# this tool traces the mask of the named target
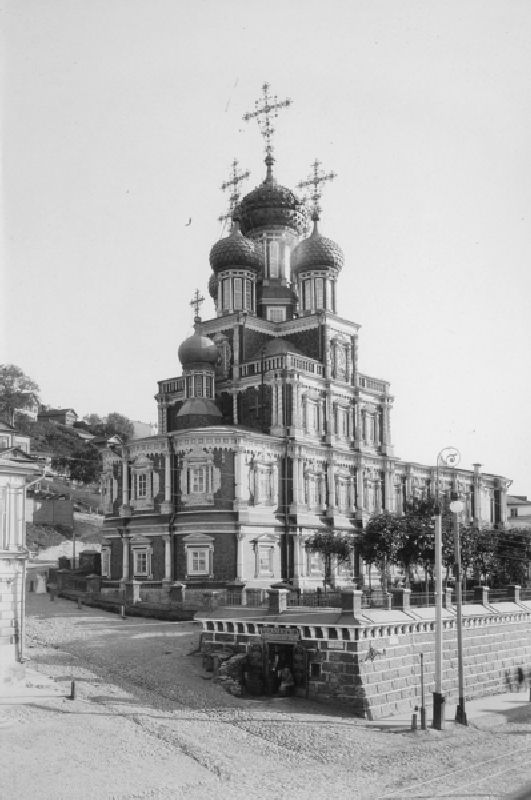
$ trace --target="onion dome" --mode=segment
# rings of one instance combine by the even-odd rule
[[[253,230],[278,226],[286,227],[292,230],[298,235],[302,235],[306,229],[307,215],[305,206],[296,196],[293,191],[277,183],[273,178],[269,177],[263,183],[248,194],[241,201],[239,209],[242,230],[246,235]]]
[[[211,339],[197,332],[182,343],[178,350],[178,357],[181,362],[183,369],[189,369],[207,367],[213,368],[218,359],[218,349]]]
[[[208,290],[211,297],[216,301],[218,296],[218,278],[216,273],[212,273],[209,280],[208,285]]]
[[[235,219],[230,235],[221,239],[214,244],[210,252],[210,264],[212,268],[216,273],[224,269],[232,268],[251,269],[249,270],[259,271],[261,263],[260,255],[252,241],[244,236],[240,230],[239,222]]]
[[[312,234],[307,238],[301,241],[293,250],[291,256],[291,271],[293,275],[304,269],[327,269],[331,268],[339,271],[343,267],[344,259],[344,255],[342,250],[338,244],[332,240],[318,233],[317,222],[315,220]]]

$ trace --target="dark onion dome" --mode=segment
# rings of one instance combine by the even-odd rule
[[[332,268],[338,271],[342,269],[344,261],[344,255],[342,250],[338,244],[332,240],[319,234],[316,221],[312,234],[307,238],[301,241],[293,250],[291,256],[291,270],[292,276],[304,269],[327,269]]]
[[[241,232],[239,222],[235,219],[230,235],[221,239],[212,246],[210,253],[210,264],[215,273],[224,269],[235,268],[248,269],[253,270],[258,272],[261,265],[261,258],[259,253],[255,246],[254,242],[244,236]]]
[[[211,297],[216,301],[218,296],[218,278],[216,274],[212,273],[209,279],[208,286],[208,290]]]
[[[218,359],[218,349],[211,339],[196,332],[179,346],[178,353],[183,369],[188,369],[206,367],[213,367],[216,363]]]
[[[293,191],[277,183],[274,179],[270,177],[244,197],[239,206],[240,223],[243,233],[247,235],[253,230],[278,226],[290,228],[298,235],[302,235],[306,229],[307,219],[307,214],[305,206],[296,196]]]

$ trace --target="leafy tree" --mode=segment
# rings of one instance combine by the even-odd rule
[[[0,414],[9,425],[14,425],[15,413],[17,409],[25,409],[34,405],[39,399],[39,388],[37,384],[25,374],[18,366],[11,364],[2,364],[0,367]]]
[[[352,537],[336,534],[332,530],[324,533],[317,533],[306,542],[306,548],[311,551],[318,552],[323,556],[325,567],[324,578],[323,582],[325,590],[331,578],[332,560],[334,557],[339,565],[350,558],[353,548],[353,544]]]
[[[403,518],[385,511],[377,515],[373,515],[367,524],[360,541],[360,552],[364,560],[370,564],[376,564],[382,572],[385,592],[386,588],[388,564],[400,562],[399,553],[404,547],[405,528]]]
[[[52,467],[66,469],[67,468],[71,479],[87,483],[93,483],[97,481],[101,474],[101,456],[98,450],[94,446],[89,443],[82,443],[71,451],[70,455],[63,455],[52,459]]]
[[[134,427],[132,422],[125,416],[117,412],[110,412],[105,419],[96,414],[92,413],[85,416],[83,420],[88,428],[94,435],[110,437],[110,436],[117,435],[125,442],[131,439],[134,433]]]
[[[107,432],[111,435],[117,434],[122,440],[127,441],[133,437],[134,431],[134,426],[130,419],[116,412],[108,413],[106,426],[107,428]]]

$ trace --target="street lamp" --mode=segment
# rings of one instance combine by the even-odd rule
[[[435,552],[434,565],[435,591],[435,667],[433,701],[433,729],[442,730],[445,726],[445,720],[444,707],[445,699],[442,693],[442,671],[443,631],[442,620],[442,518],[439,497],[439,468],[441,464],[448,467],[454,467],[460,462],[460,452],[454,447],[446,447],[438,453],[437,459],[436,472],[435,507],[434,512],[435,522],[434,529],[435,537],[434,548]]]
[[[454,550],[456,593],[457,617],[457,645],[458,667],[458,694],[459,698],[455,717],[455,721],[463,725],[467,725],[467,720],[465,706],[463,669],[462,626],[462,584],[461,561],[461,550],[459,524],[459,515],[464,509],[464,503],[454,494],[450,505],[450,509],[454,516],[453,522],[454,536]]]

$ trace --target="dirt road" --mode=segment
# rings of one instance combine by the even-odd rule
[[[450,725],[445,731],[412,732],[352,718],[329,708],[297,699],[260,700],[234,697],[224,692],[203,669],[197,650],[199,631],[192,623],[169,623],[135,618],[127,619],[59,599],[51,603],[47,595],[28,596],[28,650],[31,666],[54,679],[58,695],[24,706],[1,706],[5,720],[0,726],[0,764],[3,800],[131,798],[240,800],[290,797],[294,800],[334,795],[362,800],[381,798],[505,798],[531,780],[531,704],[521,704],[510,716],[490,716],[466,727]],[[72,678],[76,680],[76,700],[67,699]]]

